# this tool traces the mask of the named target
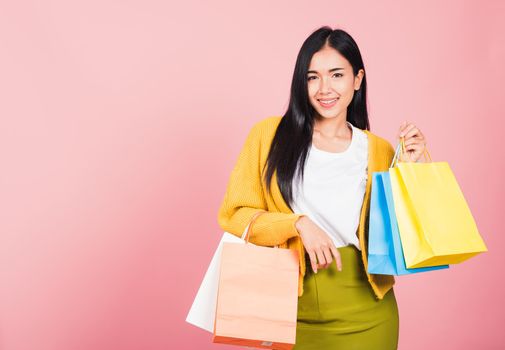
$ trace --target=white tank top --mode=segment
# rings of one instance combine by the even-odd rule
[[[316,148],[313,144],[309,149],[304,170],[304,180],[302,185],[295,176],[293,183],[293,196],[294,200],[291,204],[294,213],[305,214],[331,237],[336,247],[340,247],[348,245],[354,245],[359,249],[359,241],[356,233],[359,224],[360,214],[366,188],[368,159],[368,139],[366,133],[347,122],[352,129],[352,138],[349,146],[345,151],[337,153],[324,151]]]

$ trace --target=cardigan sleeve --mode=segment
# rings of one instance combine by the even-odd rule
[[[256,212],[261,211],[267,211],[256,219],[250,233],[249,242],[258,245],[266,246],[285,245],[288,239],[299,235],[294,223],[304,214],[286,213],[275,211],[268,211],[267,204],[264,194],[264,183],[261,179],[261,148],[266,146],[261,141],[265,127],[261,121],[252,126],[229,178],[224,197],[218,212],[218,223],[223,230],[241,237],[245,229]]]
[[[395,147],[394,149],[390,142],[386,140],[386,157],[387,161],[386,161],[388,169],[394,157],[395,151]]]

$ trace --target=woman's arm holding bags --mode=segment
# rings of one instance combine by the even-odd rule
[[[260,157],[262,148],[267,146],[261,142],[263,123],[260,121],[253,126],[248,135],[229,178],[224,198],[218,212],[218,223],[223,230],[240,236],[255,213],[259,211],[268,211],[267,202],[264,196],[263,182],[261,180],[261,161]],[[260,215],[252,228],[249,241],[255,245],[272,246],[284,244],[289,239],[299,235],[295,223],[302,214],[275,212],[271,211]]]

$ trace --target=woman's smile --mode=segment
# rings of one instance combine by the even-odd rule
[[[331,108],[336,105],[337,102],[339,98],[336,98],[332,99],[319,99],[318,101],[320,105],[324,108],[328,109]]]

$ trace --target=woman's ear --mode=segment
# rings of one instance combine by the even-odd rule
[[[354,81],[354,88],[356,91],[360,89],[361,83],[364,76],[364,70],[362,69],[360,69],[356,75]]]

